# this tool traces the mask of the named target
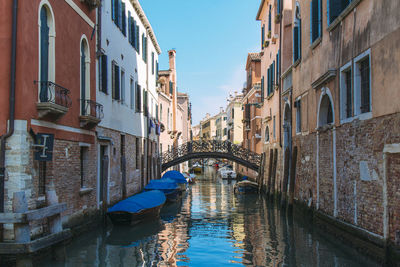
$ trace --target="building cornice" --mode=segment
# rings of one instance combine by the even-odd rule
[[[130,0],[130,1],[139,17],[141,20],[148,33],[158,54],[161,54],[161,49],[159,45],[153,30],[150,23],[147,18],[138,0]]]

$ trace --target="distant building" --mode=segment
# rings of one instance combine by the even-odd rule
[[[262,152],[261,129],[261,110],[260,110],[262,101],[261,78],[261,53],[249,53],[247,58],[246,67],[246,71],[247,77],[246,86],[243,90],[243,97],[242,101],[243,109],[243,141],[242,146],[249,150],[260,154]],[[243,167],[242,167],[237,170],[252,178],[257,176],[256,172]]]
[[[225,111],[221,108],[219,113],[213,117],[215,117],[215,123],[216,129],[215,140],[217,140],[224,141],[228,139],[227,124],[227,116]]]
[[[227,119],[227,140],[234,144],[241,145],[243,141],[243,102],[242,104],[243,95],[235,93],[236,94],[228,99],[229,102],[226,109]]]
[[[193,126],[192,127],[192,140],[195,141],[199,141],[200,139],[200,124],[197,125]]]

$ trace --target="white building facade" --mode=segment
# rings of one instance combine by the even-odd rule
[[[158,172],[157,165],[159,127],[158,118],[158,95],[156,89],[156,83],[158,74],[158,56],[161,52],[154,33],[144,12],[137,0],[112,0],[102,1],[97,18],[99,27],[98,36],[97,92],[97,101],[104,106],[104,117],[97,129],[99,161],[98,163],[99,203],[106,197],[109,204],[140,191],[150,180],[155,178]],[[102,191],[103,183],[107,184],[107,192]]]

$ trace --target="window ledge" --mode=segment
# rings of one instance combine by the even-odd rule
[[[274,92],[273,92],[267,96],[267,100],[269,100],[274,96]]]
[[[322,41],[322,37],[321,36],[319,37],[312,43],[310,47],[312,50],[316,48]]]
[[[292,65],[292,69],[293,68],[297,67],[300,63],[301,61],[301,57],[295,61]]]
[[[331,124],[328,124],[321,126],[316,129],[318,132],[325,132],[334,128],[334,124],[333,123],[329,123]]]
[[[81,196],[91,193],[94,189],[92,188],[87,188],[83,187],[85,188],[81,188],[79,192],[80,197]]]
[[[329,32],[331,32],[349,13],[362,1],[360,0],[353,0],[342,12],[335,20],[328,25],[327,30]]]

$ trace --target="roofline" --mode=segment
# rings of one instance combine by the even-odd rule
[[[153,30],[150,23],[141,6],[139,2],[139,0],[130,0],[130,1],[138,15],[142,22],[144,26],[148,32],[152,41],[156,51],[158,54],[159,56],[161,53],[161,49],[159,45]]]
[[[260,21],[261,20],[260,17],[263,7],[265,3],[265,0],[262,0],[259,7],[256,18],[256,21]]]

